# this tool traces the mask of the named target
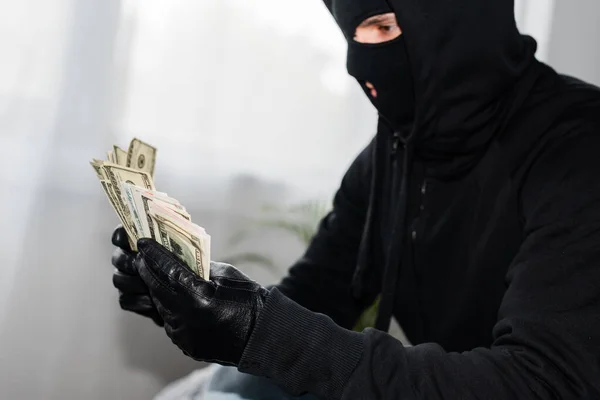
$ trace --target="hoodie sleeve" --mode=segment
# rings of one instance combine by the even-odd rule
[[[376,293],[370,298],[358,300],[352,295],[351,286],[356,265],[361,237],[366,218],[372,167],[371,166],[373,143],[365,148],[353,162],[343,178],[341,185],[334,198],[332,211],[323,218],[315,235],[305,253],[290,269],[287,275],[277,287],[282,293],[307,309],[328,315],[340,326],[351,328],[356,322],[361,314],[374,300]]]
[[[499,319],[493,331],[494,342],[490,348],[478,348],[462,353],[452,353],[433,343],[406,347],[385,333],[369,329],[361,333],[347,331],[325,316],[312,313],[274,292],[268,301],[244,354],[239,370],[272,378],[294,394],[310,392],[327,399],[399,399],[405,400],[470,399],[600,399],[600,175],[599,140],[589,136],[547,149],[531,169],[521,193],[525,228],[523,245],[506,275],[508,287],[499,311]]]

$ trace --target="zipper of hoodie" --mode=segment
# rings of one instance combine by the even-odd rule
[[[407,207],[411,207],[410,204],[416,204],[417,208],[411,214],[410,209],[406,209],[405,226],[401,229],[406,229],[405,234],[405,245],[411,247],[408,251],[409,257],[400,255],[399,262],[404,263],[404,267],[411,270],[415,280],[413,284],[417,286],[419,279],[419,273],[417,269],[417,263],[415,258],[417,250],[417,241],[419,237],[419,228],[421,215],[424,210],[424,199],[427,192],[427,183],[425,177],[414,168],[410,176],[418,181],[413,184],[408,183],[407,198],[404,200],[408,202]],[[400,132],[394,132],[391,139],[390,148],[392,175],[392,189],[391,204],[395,204],[399,199],[400,177],[403,171],[399,171],[398,164],[398,151],[402,149],[406,149],[406,145],[402,141]],[[419,311],[416,316],[414,323],[415,334],[419,337],[423,337],[424,327],[424,322],[422,316]],[[421,302],[416,293],[411,297],[416,311],[422,309]]]
[[[418,237],[418,229],[419,221],[422,215],[421,215],[425,208],[424,204],[425,202],[425,196],[427,192],[427,181],[423,178],[419,186],[420,196],[419,194],[418,208],[416,211],[416,218],[413,224],[411,234],[411,239],[413,243],[413,247]]]
[[[411,228],[409,235],[413,246],[418,238],[418,221],[424,208],[424,198],[427,192],[427,183],[425,178],[423,178],[418,186],[420,193],[418,203],[418,208],[416,211],[416,215],[417,221],[413,220],[408,223]],[[399,132],[395,131],[392,136],[391,149],[391,160],[393,171],[393,185],[394,189],[397,189],[397,154],[400,146],[405,147],[401,141]],[[397,191],[393,190],[395,196]],[[408,202],[411,199],[407,199]]]
[[[391,148],[391,152],[392,162],[394,165],[396,162],[396,157],[399,145],[400,145],[400,135],[398,132],[394,131],[392,138]]]
[[[375,326],[379,329],[384,330],[388,330],[390,325],[390,321],[394,316],[394,311],[397,305],[397,299],[395,295],[397,291],[397,283],[402,263],[402,256],[403,252],[399,251],[398,247],[403,245],[395,242],[399,235],[398,229],[404,229],[405,225],[401,226],[397,226],[398,222],[398,208],[401,204],[402,178],[403,172],[399,165],[398,156],[399,146],[403,144],[401,140],[400,132],[396,131],[391,131],[391,135],[386,138],[388,162],[386,169],[389,168],[389,174],[387,174],[387,196],[388,205],[387,209],[389,217],[387,220],[385,247],[385,263],[382,276],[381,301],[378,312]]]
[[[398,201],[399,197],[400,182],[401,171],[399,177],[398,164],[398,151],[400,146],[402,145],[399,132],[394,131],[391,139],[390,148],[391,173],[391,177],[390,204],[394,204]]]

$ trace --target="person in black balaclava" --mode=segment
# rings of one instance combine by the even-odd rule
[[[308,393],[322,399],[600,399],[600,197],[600,89],[558,73],[535,59],[536,42],[517,32],[511,0],[332,0],[325,2],[348,41],[348,72],[355,77],[380,114],[376,137],[350,166],[335,197],[333,210],[323,220],[308,249],[278,286],[266,289],[227,264],[211,263],[211,281],[200,280],[169,252],[151,239],[139,240],[139,253],[130,252],[123,229],[114,232],[115,286],[121,290],[121,307],[153,318],[184,353],[195,359],[237,367],[243,373],[260,377],[294,395]],[[349,330],[380,295],[376,327],[359,333]],[[392,315],[397,319],[413,346],[406,346],[387,334]],[[262,392],[244,398],[270,398]]]

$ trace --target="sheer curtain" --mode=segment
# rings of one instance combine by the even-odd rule
[[[3,193],[2,234],[0,281],[0,398],[148,399],[170,381],[200,366],[179,353],[160,329],[143,319],[120,311],[112,282],[110,233],[117,223],[87,162],[93,157],[102,157],[112,143],[124,145],[136,135],[158,146],[157,187],[180,199],[213,236],[213,254],[216,259],[232,254],[228,239],[266,204],[289,204],[309,200],[330,200],[346,167],[375,131],[375,114],[354,83],[345,75],[344,41],[321,2],[214,0],[147,0],[143,2],[119,0],[24,0],[2,6],[0,45],[4,60],[0,65],[0,139]],[[266,231],[252,238],[246,245],[273,258],[278,268],[272,271],[255,265],[243,266],[247,273],[265,283],[275,282],[302,250],[302,244],[287,236]]]
[[[65,26],[65,2],[40,3],[39,12],[43,17],[32,15],[33,0],[16,2],[1,8],[11,12],[0,12],[0,50],[2,54],[0,65],[0,178],[3,189],[2,204],[4,209],[0,214],[0,222],[3,229],[0,247],[0,258],[3,263],[0,273],[0,322],[5,309],[6,299],[14,277],[14,264],[26,237],[25,231],[28,212],[31,207],[36,184],[40,178],[40,161],[45,155],[45,149],[49,144],[54,116],[57,108],[56,100],[63,61]],[[29,29],[23,29],[23,23],[30,21]]]
[[[156,186],[183,201],[196,221],[212,233],[214,258],[226,257],[233,251],[227,240],[266,204],[287,204],[310,200],[329,200],[348,164],[375,132],[375,113],[355,83],[345,73],[345,45],[342,37],[321,1],[261,0],[21,0],[0,6],[0,182],[3,188],[0,239],[0,398],[18,399],[148,399],[168,382],[199,366],[179,353],[161,331],[146,320],[120,311],[111,281],[109,236],[117,222],[104,197],[87,160],[102,157],[112,143],[125,145],[132,136],[138,136],[159,147]],[[246,272],[263,283],[275,282],[302,250],[302,244],[284,235],[264,231],[247,243],[248,249],[271,255],[279,269],[269,270],[252,265],[244,266]],[[529,11],[530,0],[517,3],[520,25],[543,41],[545,33],[530,25],[539,11]]]
[[[123,18],[132,33],[122,51],[128,56],[121,100],[123,107],[118,123],[121,139],[125,140],[132,135],[141,135],[161,148],[159,170],[164,174],[174,174],[190,186],[221,185],[228,177],[243,173],[263,179],[285,182],[305,196],[320,196],[331,191],[349,158],[373,132],[374,115],[345,72],[345,47],[343,39],[321,2],[217,0],[199,2],[190,0],[150,0],[143,3],[131,2]]]

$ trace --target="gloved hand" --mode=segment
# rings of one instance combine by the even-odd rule
[[[197,276],[173,254],[152,239],[139,239],[138,244],[139,252],[134,262],[135,267],[149,289],[153,301],[160,315],[164,321],[167,334],[176,345],[187,355],[199,361],[215,362],[224,365],[238,365],[246,345],[260,313],[269,294],[268,290],[250,279],[231,265],[211,262],[210,281],[205,281]]]
[[[122,309],[133,312],[151,319],[158,325],[163,326],[163,321],[155,307],[150,296],[148,288],[137,272],[133,264],[135,258],[137,253],[132,252],[127,237],[127,233],[123,227],[119,225],[112,235],[112,243],[117,247],[114,252],[112,258],[112,264],[116,269],[113,275],[113,284],[119,291],[119,302]]]

